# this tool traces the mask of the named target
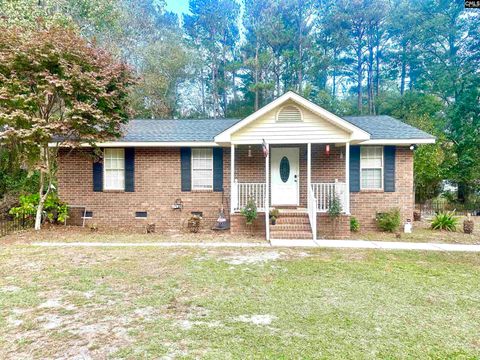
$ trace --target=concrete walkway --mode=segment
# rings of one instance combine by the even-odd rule
[[[141,243],[105,242],[35,242],[30,244],[34,246],[45,247],[155,247],[162,248],[183,247],[206,248],[269,248],[274,247],[297,248],[340,248],[363,249],[396,250],[448,251],[473,252],[480,252],[480,245],[428,243],[394,242],[353,240],[271,240],[271,244],[265,243],[225,242],[207,242],[203,243],[185,242],[163,242]]]
[[[302,243],[295,246],[330,248],[347,248],[370,249],[395,250],[414,250],[437,251],[453,251],[476,252],[480,252],[480,245],[456,244],[432,243],[399,242],[376,241],[354,240],[300,240]],[[280,247],[282,246],[291,247],[293,242],[297,243],[297,240],[271,240],[271,245]]]

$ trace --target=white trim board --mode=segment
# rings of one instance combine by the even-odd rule
[[[97,147],[152,147],[218,147],[222,145],[214,142],[124,142],[120,141],[116,142],[112,141],[108,142],[96,143]],[[66,145],[61,145],[61,143],[57,143],[49,143],[49,147],[55,147],[60,146],[66,147]],[[79,146],[82,147],[91,147],[91,145],[87,143],[84,143]]]
[[[436,142],[436,138],[424,138],[422,139],[377,139],[369,140],[358,143],[358,144],[363,145],[403,145],[426,144],[432,144]]]

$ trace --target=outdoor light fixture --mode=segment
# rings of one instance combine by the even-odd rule
[[[411,144],[413,145],[410,145],[409,149],[412,151],[416,150],[417,149],[417,145],[415,144]]]
[[[343,159],[344,156],[343,151],[340,151],[340,159]]]
[[[249,144],[248,151],[248,157],[252,157],[251,147]]]
[[[328,143],[325,148],[326,155],[329,155],[330,153],[330,146]]]

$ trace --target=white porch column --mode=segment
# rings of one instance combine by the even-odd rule
[[[269,144],[266,144],[267,150],[267,155],[265,158],[265,186],[266,184],[265,193],[265,206],[264,204],[265,212],[266,240],[268,241],[270,240],[269,215],[269,210],[270,198],[269,194],[270,182],[270,168],[269,164],[270,148]]]
[[[350,214],[350,189],[349,185],[350,179],[349,169],[350,157],[350,143],[348,142],[346,143],[345,158],[345,181],[346,185],[345,196],[345,203],[346,201],[345,208],[346,206],[345,211],[346,214]]]
[[[307,195],[309,190],[310,192],[311,186],[311,143],[308,143],[307,146]]]
[[[231,143],[231,152],[230,171],[231,175],[230,196],[231,194],[230,204],[231,206],[230,213],[233,214],[237,205],[237,190],[235,182],[235,145]]]

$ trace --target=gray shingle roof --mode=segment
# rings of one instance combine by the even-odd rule
[[[243,119],[182,119],[156,120],[136,119],[130,121],[125,127],[124,132],[124,136],[116,141],[131,142],[208,142],[214,141],[215,136],[226,130]],[[345,120],[369,133],[372,139],[432,139],[434,137],[427,133],[402,122],[389,116],[345,116]]]
[[[347,116],[343,117],[345,120],[369,133],[372,139],[434,139],[435,137],[425,132],[389,116],[381,115],[379,116]]]
[[[213,141],[215,136],[237,123],[240,119],[208,119],[158,120],[151,120],[138,119],[129,121],[124,130],[124,136],[116,141],[133,142],[191,142],[195,141],[202,142],[209,142]]]

